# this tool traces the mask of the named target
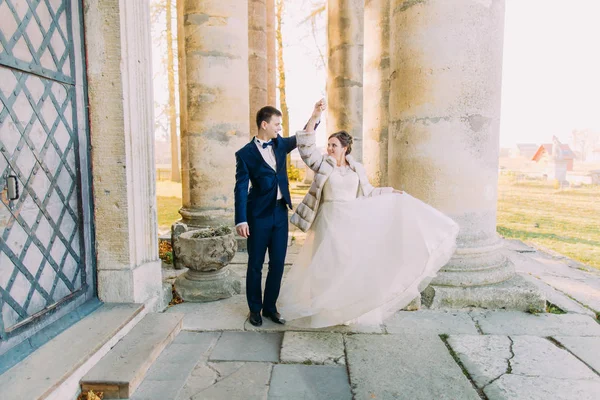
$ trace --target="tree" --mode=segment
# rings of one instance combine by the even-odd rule
[[[314,43],[319,55],[320,67],[324,68],[326,67],[326,63],[323,50],[319,44],[317,37],[318,30],[317,25],[317,19],[323,15],[326,11],[327,7],[327,0],[319,0],[315,3],[312,3],[312,9],[308,16],[300,23],[306,23],[310,22],[311,26],[311,32]]]
[[[287,105],[285,83],[286,82],[285,75],[285,69],[283,55],[282,23],[284,8],[284,0],[277,0],[277,9],[276,13],[277,25],[276,30],[277,52],[277,66],[279,78],[279,82],[278,86],[280,97],[280,104],[283,122],[283,137],[289,137],[289,110]],[[291,161],[289,153],[286,160],[288,169]]]
[[[600,143],[600,133],[589,129],[574,129],[571,133],[571,140],[572,146],[575,151],[579,153],[581,160],[585,162],[587,158],[591,153]]]
[[[172,0],[166,0],[166,29],[167,51],[168,92],[169,94],[168,107],[171,149],[171,180],[175,182],[181,182],[181,173],[179,165],[179,144],[177,132],[177,113],[175,101],[175,80],[174,57],[173,47],[172,12]]]
[[[177,182],[181,182],[181,173],[179,164],[179,148],[178,127],[177,120],[178,116],[176,92],[177,91],[175,78],[177,74],[177,69],[175,64],[174,49],[174,44],[177,39],[173,29],[173,10],[176,6],[172,0],[151,0],[151,23],[153,27],[153,39],[160,42],[159,46],[160,52],[164,51],[163,46],[166,46],[166,56],[161,58],[163,67],[156,71],[156,76],[164,76],[165,72],[167,76],[167,87],[168,99],[165,104],[157,102],[155,106],[155,125],[158,128],[163,128],[168,134],[171,146],[171,180]]]

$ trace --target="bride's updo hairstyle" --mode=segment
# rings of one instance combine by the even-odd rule
[[[342,147],[347,147],[346,154],[346,155],[351,153],[352,149],[353,138],[347,132],[342,130],[342,131],[337,132],[330,135],[328,139],[335,138],[337,138],[340,142]]]

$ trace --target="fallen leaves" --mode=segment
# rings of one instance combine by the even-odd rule
[[[95,392],[91,390],[86,393],[81,393],[77,399],[78,400],[102,400],[103,398],[103,392],[101,392],[95,393]]]

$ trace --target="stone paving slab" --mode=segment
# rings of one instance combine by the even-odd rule
[[[270,332],[301,331],[317,331],[348,333],[384,333],[382,326],[362,325],[342,325],[318,329],[308,328],[289,322],[285,325],[276,324],[264,317],[262,326],[256,327],[249,323],[248,318],[249,313],[245,294],[239,294],[227,299],[212,302],[200,303],[185,302],[168,308],[165,312],[170,313],[179,313],[184,314],[183,329],[190,331],[243,331]]]
[[[512,374],[527,376],[540,376],[561,379],[595,379],[600,381],[600,377],[575,357],[565,350],[558,347],[545,338],[529,336],[516,336],[511,338],[513,342],[512,350],[515,355],[511,362],[512,370]]]
[[[503,241],[506,248],[510,250],[522,253],[533,253],[537,251],[534,247],[532,247],[517,239],[504,239]]]
[[[510,335],[555,336],[600,336],[600,325],[594,319],[587,315],[571,314],[555,315],[557,314],[539,314],[535,315],[516,311],[473,311],[471,314],[485,334]]]
[[[150,369],[144,380],[130,399],[135,400],[169,400],[176,399],[178,394],[198,362],[205,359],[218,340],[220,333],[214,332],[199,333],[193,332],[181,332],[174,341],[160,356]]]
[[[244,251],[244,252],[237,251],[230,263],[230,264],[247,265],[248,261],[248,253]],[[289,246],[284,265],[289,266],[293,265],[297,258],[298,252],[290,252],[291,247]],[[267,252],[265,256],[264,267],[268,268],[269,257]]]
[[[571,267],[570,267],[562,261],[538,252],[531,254],[521,254],[514,252],[509,252],[507,255],[514,263],[516,271],[530,273],[537,277],[548,276],[557,276],[570,278],[576,280],[581,279],[591,274]]]
[[[220,379],[227,376],[228,374],[220,372],[214,367],[214,363],[210,363],[202,361],[194,367],[184,386],[179,393],[176,399],[179,400],[188,400],[197,394],[213,385]],[[236,365],[236,367],[231,370],[239,369],[244,363],[223,362],[218,364],[223,365]]]
[[[566,312],[588,315],[595,318],[595,313],[589,309],[576,302],[560,291],[545,283],[539,279],[530,275],[522,274],[523,278],[527,280],[540,289],[545,294],[547,301],[557,306]]]
[[[425,333],[432,334],[477,334],[479,333],[471,316],[468,312],[454,311],[422,310],[418,312],[399,311],[384,322],[386,331],[390,334],[421,334]]]
[[[210,368],[215,372],[216,377],[213,383],[207,387],[203,387],[203,381],[207,381],[204,377],[200,376],[200,382],[194,381],[199,375],[192,375],[179,395],[177,400],[233,400],[266,399],[269,388],[269,381],[271,374],[272,364],[259,362],[241,363],[228,363],[209,363]]]
[[[511,348],[512,343],[509,337],[496,335],[453,335],[448,338],[448,342],[451,347],[469,373],[475,384],[480,388],[484,387],[494,380],[506,373],[509,367],[509,361],[512,357]]]
[[[546,283],[577,300],[579,302],[589,307],[595,311],[600,313],[600,287],[597,287],[587,280],[584,282],[576,281],[570,278],[546,276],[542,276],[541,279]]]
[[[176,399],[181,387],[185,381],[177,383],[165,381],[148,381],[139,386],[131,399],[132,400],[167,400]]]
[[[351,400],[353,399],[345,366],[280,365],[274,365],[268,396],[268,400],[328,400],[332,399],[339,400]]]
[[[286,363],[302,363],[328,365],[345,365],[344,340],[342,334],[338,333],[320,332],[285,332],[281,350],[281,362]]]
[[[209,358],[210,361],[251,361],[274,362],[279,362],[280,351],[282,342],[282,333],[240,332],[223,332]]]
[[[243,330],[248,314],[248,308],[245,295],[235,295],[230,298],[212,302],[198,303],[185,302],[168,308],[165,313],[184,313],[183,330],[196,331]]]
[[[240,294],[244,294],[245,296],[246,290],[246,286],[245,281],[247,273],[247,264],[231,264],[226,267],[239,276],[242,282]],[[264,289],[267,276],[268,266],[266,263],[263,267],[262,282],[262,287],[264,291]],[[284,268],[284,276],[288,272],[291,266],[286,265]]]
[[[478,394],[450,354],[447,348],[439,336],[430,334],[421,335],[353,335],[346,338],[347,359],[354,398],[358,400],[369,399],[406,399],[441,400],[446,399],[481,400]]]
[[[600,274],[596,271],[587,271],[571,267],[567,265],[565,260],[559,260],[537,253],[529,255],[520,254],[513,252],[509,252],[508,255],[515,265],[516,271],[530,274],[564,293],[596,311],[600,311]]]
[[[596,381],[576,380],[572,380],[543,377],[529,377],[517,375],[505,375],[500,378],[485,388],[484,391],[489,400],[513,400],[517,399],[536,400],[597,400],[600,392],[600,382]]]
[[[529,399],[536,382],[542,383],[547,381],[554,384],[563,380],[569,386],[571,382],[582,382],[582,386],[596,387],[596,385],[589,386],[586,382],[600,382],[600,377],[574,356],[545,338],[530,336],[516,336],[512,337],[491,335],[487,336],[458,335],[447,338],[449,344],[478,387],[484,390],[490,399]],[[561,390],[562,395],[569,394]],[[523,387],[518,386],[522,383]],[[556,398],[551,396],[547,398]]]
[[[183,371],[187,370],[191,372],[200,359],[206,360],[209,354],[215,346],[221,334],[216,332],[204,332],[200,333],[194,332],[182,332],[178,337],[161,355],[153,366],[148,372],[145,380],[179,380]]]
[[[596,373],[600,374],[600,338],[596,337],[564,337],[558,336],[553,338],[558,341],[562,345],[576,356],[578,357],[589,366],[594,369]]]
[[[243,328],[247,331],[280,332],[294,331],[315,332],[357,333],[378,334],[384,333],[384,328],[380,325],[361,325],[357,324],[345,325],[338,325],[330,327],[320,328],[309,328],[299,324],[296,324],[296,321],[288,321],[285,325],[277,324],[263,317],[263,325],[259,327],[254,327],[247,319]]]

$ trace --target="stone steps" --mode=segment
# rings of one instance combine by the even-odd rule
[[[180,314],[155,314],[147,315],[101,360],[85,375],[81,381],[82,393],[91,390],[104,393],[104,399],[127,399],[133,394],[144,378],[148,370],[161,353],[173,340],[181,330],[184,316]]]
[[[135,325],[141,317],[144,306],[139,304],[103,304],[97,310],[54,338],[16,365],[0,376],[1,400],[11,400],[64,399],[73,398],[77,392],[79,380],[97,361],[109,351],[111,347]]]

